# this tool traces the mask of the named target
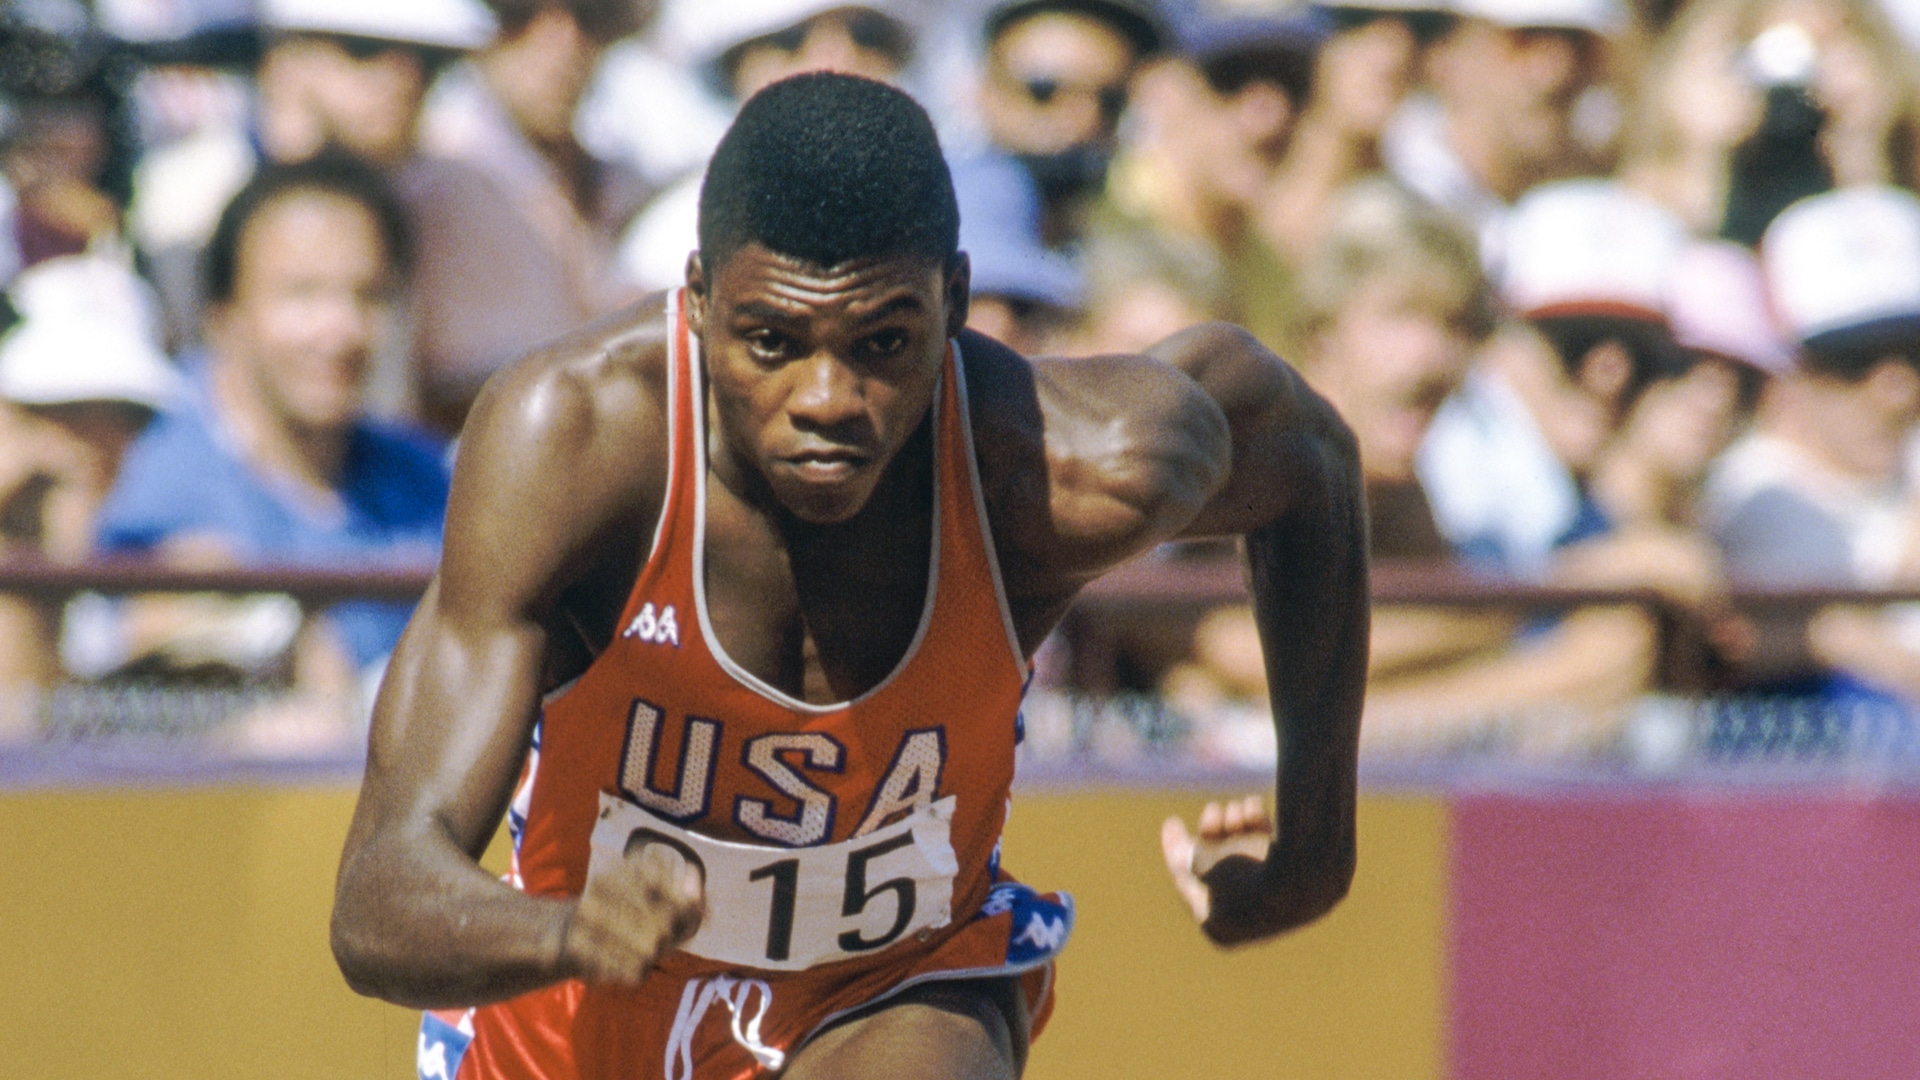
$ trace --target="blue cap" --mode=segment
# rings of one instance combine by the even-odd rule
[[[1312,58],[1327,38],[1332,26],[1324,14],[1309,7],[1290,5],[1267,5],[1274,10],[1264,10],[1257,4],[1224,5],[1214,0],[1188,0],[1167,4],[1164,12],[1174,31],[1175,47],[1180,54],[1199,64],[1230,57],[1247,56],[1291,56],[1303,59]]]
[[[973,294],[992,295],[1037,302],[1064,309],[1076,309],[1084,303],[1085,286],[1081,274],[1066,258],[1044,247],[1040,236],[1041,202],[1030,175],[1016,160],[998,155],[984,155],[952,163],[952,174],[960,215],[960,247],[970,256]]]

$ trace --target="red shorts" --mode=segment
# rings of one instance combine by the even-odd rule
[[[632,990],[565,982],[508,1001],[460,1013],[430,1013],[424,1019],[419,1045],[420,1080],[759,1080],[773,1076],[806,1040],[832,1021],[922,983],[962,979],[1019,976],[1036,1036],[1051,1013],[1053,962],[1070,933],[1073,917],[1070,899],[1006,881],[995,887],[975,917],[922,950],[889,964],[864,965],[848,973],[844,964],[797,972],[723,971],[690,957],[672,956]]]

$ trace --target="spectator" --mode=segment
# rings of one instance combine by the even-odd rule
[[[1507,208],[1538,183],[1596,172],[1601,163],[1576,126],[1576,106],[1600,84],[1610,40],[1629,28],[1628,13],[1620,0],[1457,0],[1458,22],[1427,56],[1427,77],[1434,94],[1410,99],[1388,131],[1383,150],[1389,168],[1403,183],[1436,204],[1460,215],[1481,233],[1483,256],[1496,275],[1500,256],[1500,223]]]
[[[466,52],[493,38],[494,18],[478,0],[426,0],[402,5],[373,0],[265,0],[259,11],[266,46],[256,65],[255,130],[191,138],[157,150],[142,163],[134,220],[165,302],[174,341],[195,342],[202,320],[198,262],[217,215],[262,160],[293,164],[327,152],[354,154],[387,172],[413,220],[428,284],[416,292],[418,326],[438,329],[452,317],[445,309],[463,304],[458,281],[441,268],[465,252],[439,223],[447,213],[459,213],[462,230],[493,236],[519,215],[502,195],[493,195],[485,177],[467,166],[423,153],[418,139],[423,100],[435,75]],[[377,358],[369,389],[370,406],[383,416],[416,414],[414,342],[394,334]],[[424,332],[418,345],[436,349],[444,338]]]
[[[1292,313],[1289,270],[1255,230],[1255,215],[1287,148],[1313,78],[1314,56],[1322,36],[1318,22],[1299,16],[1213,16],[1194,11],[1174,20],[1174,49],[1148,64],[1137,78],[1131,137],[1115,163],[1107,188],[1090,215],[1082,262],[1093,288],[1091,349],[1119,351],[1143,347],[1200,320],[1223,319],[1246,326],[1271,347],[1288,352]],[[978,166],[962,162],[958,176]]]
[[[1916,534],[1916,491],[1908,472],[1909,447],[1920,412],[1920,200],[1900,188],[1850,188],[1803,200],[1781,214],[1769,229],[1761,252],[1776,308],[1800,347],[1800,366],[1775,382],[1763,403],[1756,428],[1725,455],[1709,481],[1709,518],[1735,580],[1759,585],[1892,587],[1920,585],[1920,534]],[[1821,611],[1804,629],[1804,649],[1780,659],[1772,675],[1797,687],[1845,697],[1861,684],[1920,702],[1920,638],[1908,613],[1833,608]],[[1815,682],[1795,681],[1811,668],[1838,674]]]
[[[1775,329],[1759,263],[1749,250],[1726,241],[1695,241],[1682,250],[1671,271],[1667,288],[1667,311],[1684,361],[1671,377],[1654,380],[1641,395],[1595,469],[1592,489],[1612,521],[1657,523],[1693,529],[1702,525],[1698,498],[1708,470],[1752,416],[1767,382],[1792,370],[1792,351]]]
[[[127,160],[132,143],[124,84],[106,62],[106,43],[86,5],[68,4],[0,6],[0,133],[0,260],[0,287],[21,269],[49,258],[82,253],[97,242],[117,240],[127,194]]]
[[[72,564],[92,554],[94,521],[117,474],[127,446],[157,411],[171,404],[179,378],[158,351],[151,301],[133,273],[100,256],[64,256],[37,264],[17,277],[8,293],[11,307],[25,316],[0,339],[0,558]],[[0,689],[49,688],[63,678],[59,654],[61,606],[0,595]],[[6,702],[0,702],[0,730],[7,727]]]
[[[1367,485],[1372,553],[1376,559],[1448,560],[1454,555],[1436,527],[1414,472],[1415,457],[1434,414],[1466,374],[1473,352],[1494,326],[1493,296],[1480,270],[1475,242],[1451,219],[1382,179],[1352,186],[1336,204],[1323,246],[1301,270],[1306,331],[1300,355],[1302,373],[1337,407],[1355,431]],[[1652,669],[1651,621],[1630,610],[1592,609],[1516,638],[1519,623],[1510,615],[1380,606],[1373,623],[1365,739],[1372,750],[1429,749],[1484,735],[1496,723],[1532,724],[1513,733],[1530,751],[1543,752],[1603,738],[1620,708],[1645,688]],[[1256,701],[1265,681],[1249,613],[1229,608],[1208,617],[1196,636],[1196,664],[1172,671],[1163,688],[1177,705],[1202,718],[1217,714],[1223,702]],[[1203,721],[1203,745],[1240,746],[1242,740]]]
[[[1372,0],[1364,3],[1316,4],[1329,30],[1314,67],[1313,82],[1281,166],[1260,202],[1259,226],[1263,236],[1292,263],[1306,258],[1318,245],[1322,229],[1331,218],[1331,206],[1348,183],[1382,169],[1381,142],[1388,125],[1420,78],[1427,50],[1453,27],[1453,18],[1443,0]]]
[[[1070,247],[1080,238],[1086,206],[1104,183],[1133,78],[1140,64],[1164,46],[1167,35],[1152,0],[1005,0],[989,10],[984,23],[986,50],[977,107],[991,153],[1013,157],[1027,169],[1041,198],[1043,239],[1056,250]]]
[[[724,94],[733,108],[767,85],[789,76],[821,69],[894,82],[911,59],[915,43],[914,6],[899,0],[879,0],[854,6],[829,0],[694,0],[670,9],[665,32],[696,58],[696,69]],[[653,200],[622,238],[620,258],[625,277],[642,289],[668,289],[684,284],[687,258],[697,246],[698,197],[704,172],[704,155],[699,166]]]
[[[1083,311],[1085,288],[1078,270],[1065,258],[1045,248],[1040,242],[1040,207],[1029,182],[1013,163],[996,158],[955,173],[954,181],[961,218],[960,244],[971,265],[971,301],[967,326],[1007,344],[1025,356],[1057,355]]]
[[[1545,577],[1559,548],[1605,530],[1601,517],[1584,484],[1641,388],[1678,362],[1665,317],[1665,285],[1685,234],[1670,214],[1608,182],[1581,179],[1538,188],[1514,209],[1502,292],[1507,305],[1526,321],[1499,334],[1455,398],[1441,412],[1421,454],[1420,475],[1441,526],[1451,542],[1485,564],[1522,576]]]
[[[1718,647],[1737,648],[1744,631],[1730,604],[1718,554],[1706,536],[1691,525],[1650,518],[1616,518],[1592,488],[1596,471],[1647,387],[1687,369],[1667,322],[1667,284],[1685,235],[1671,215],[1609,181],[1579,180],[1541,186],[1514,208],[1502,293],[1525,321],[1498,334],[1454,398],[1438,414],[1419,457],[1419,475],[1443,534],[1469,561],[1504,574],[1576,587],[1651,589],[1686,613],[1690,640]]]
[[[494,40],[443,75],[428,99],[420,137],[426,151],[464,163],[483,180],[423,194],[416,223],[423,243],[415,290],[428,301],[415,313],[423,415],[440,431],[455,434],[485,378],[523,351],[638,297],[615,274],[615,242],[649,194],[635,173],[590,156],[573,134],[574,117],[603,50],[650,19],[653,5],[640,0],[488,0],[500,23]]]
[[[354,159],[324,155],[303,164],[263,166],[223,213],[207,251],[208,352],[190,360],[190,388],[181,407],[163,415],[133,445],[97,525],[99,548],[108,553],[145,553],[177,566],[210,567],[258,564],[352,568],[428,565],[436,554],[448,480],[444,453],[422,434],[363,419],[363,380],[409,259],[403,212],[379,174]],[[405,607],[374,603],[344,603],[303,624],[282,601],[255,601],[241,606],[254,631],[234,632],[234,619],[207,621],[207,605],[147,599],[128,618],[133,653],[186,667],[211,660],[255,674],[289,663],[302,711],[271,717],[251,733],[278,746],[334,745],[347,734],[359,676],[376,670],[408,618]]]
[[[1919,105],[1912,57],[1873,0],[1694,0],[1664,35],[1642,79],[1635,122],[1629,126],[1622,179],[1673,208],[1699,233],[1717,233],[1752,244],[1773,216],[1794,199],[1840,186],[1913,182]]]

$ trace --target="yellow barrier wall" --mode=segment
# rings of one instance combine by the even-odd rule
[[[0,1077],[34,1080],[290,1078],[401,1080],[412,1075],[415,1015],[351,995],[333,967],[325,936],[334,865],[352,806],[352,791],[329,787],[0,794]],[[1061,974],[1061,1005],[1028,1070],[1030,1078],[1437,1078],[1440,1073],[1444,812],[1436,801],[1369,798],[1363,802],[1360,876],[1350,900],[1324,923],[1277,943],[1225,955],[1206,947],[1163,879],[1156,834],[1162,816],[1198,807],[1199,795],[1076,792],[1023,794],[1005,840],[1008,866],[1037,887],[1073,890],[1080,921]]]

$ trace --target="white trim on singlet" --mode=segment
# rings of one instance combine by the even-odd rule
[[[963,445],[974,506],[999,611],[1016,671],[1025,673],[1027,662],[1019,639],[1004,585],[979,466],[963,356],[957,339],[952,341],[957,396]]]
[[[668,455],[666,476],[667,482],[647,558],[641,569],[643,574],[658,553],[668,526],[668,512],[677,472],[678,439],[675,427],[682,373],[679,353],[684,319],[684,289],[673,289],[667,294],[666,303],[667,346],[666,423]],[[700,430],[698,417],[703,408],[697,394],[689,409],[696,415],[695,432]]]
[[[683,317],[683,290],[668,291],[665,301],[665,317],[667,330],[666,421],[668,457],[667,485],[663,495],[652,540],[646,558],[636,572],[635,589],[658,553],[667,529],[676,458],[675,420],[681,376],[679,361],[680,322]],[[594,648],[593,637],[570,609],[562,609],[568,622],[590,655],[585,670],[543,694],[541,700],[542,709],[550,707],[567,693],[601,657],[606,647]],[[616,626],[614,641],[622,628]],[[696,401],[692,407],[697,414],[699,406]]]
[[[697,472],[692,562],[692,587],[699,627],[711,656],[726,673],[746,688],[786,709],[812,715],[825,715],[843,710],[870,699],[890,686],[910,667],[929,631],[938,598],[941,557],[940,473],[938,445],[941,419],[939,390],[936,386],[932,416],[936,448],[935,455],[932,530],[926,597],[914,636],[904,655],[883,680],[850,701],[819,705],[795,698],[739,665],[725,652],[711,626],[706,593],[704,565],[708,479],[706,417],[704,408],[695,408],[693,432]],[[696,402],[704,399],[704,371],[696,341],[687,367]]]

